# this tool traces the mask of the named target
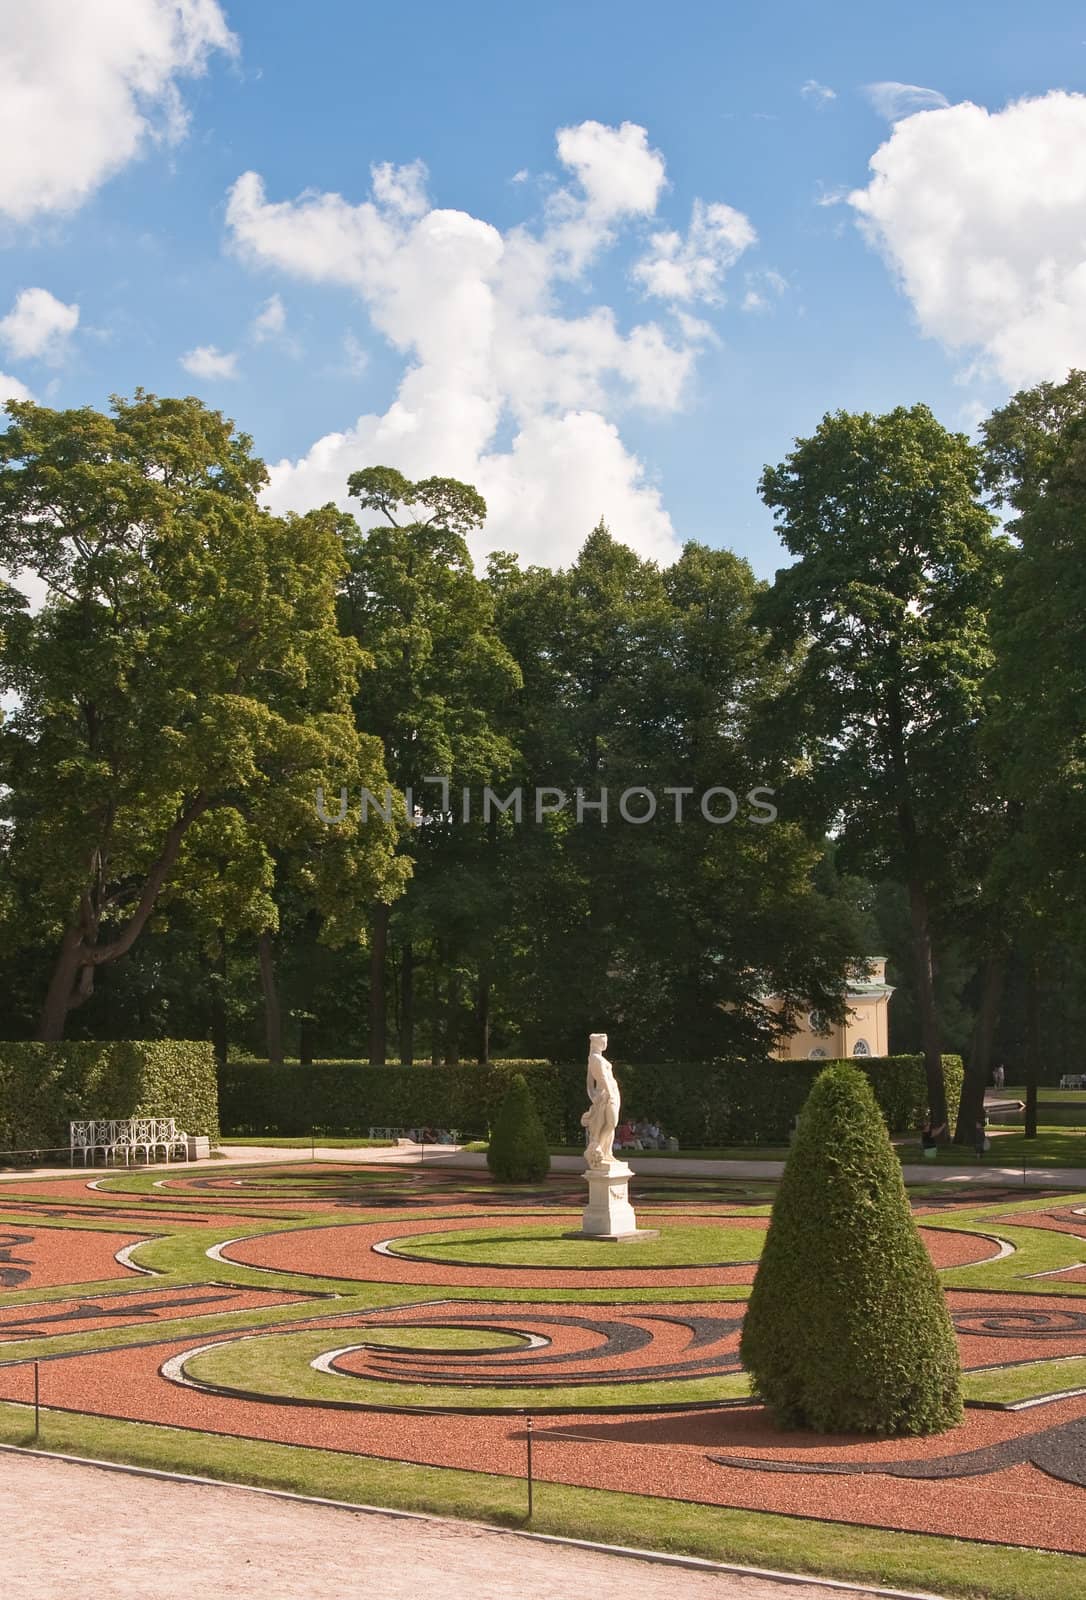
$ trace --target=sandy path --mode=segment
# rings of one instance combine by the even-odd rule
[[[696,1571],[544,1544],[446,1522],[410,1520],[289,1502],[236,1489],[178,1483],[0,1452],[0,1523],[4,1528],[4,1594],[10,1600],[71,1600],[72,1595],[106,1588],[112,1600],[153,1595],[159,1600],[187,1600],[201,1592],[222,1600],[318,1600],[365,1591],[370,1600],[411,1600],[430,1589],[450,1600],[560,1600],[605,1584],[635,1587],[639,1600],[831,1600],[834,1589]],[[846,1590],[855,1597],[870,1591]]]

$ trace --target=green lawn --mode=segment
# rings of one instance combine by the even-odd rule
[[[222,1344],[188,1360],[184,1374],[194,1380],[245,1393],[386,1409],[477,1411],[576,1412],[597,1406],[656,1409],[674,1405],[704,1406],[749,1396],[749,1379],[741,1372],[661,1383],[659,1379],[637,1383],[564,1386],[559,1379],[543,1387],[429,1382],[421,1386],[399,1381],[383,1381],[314,1369],[309,1363],[329,1349],[329,1331],[325,1330],[266,1335],[256,1340]],[[397,1329],[369,1327],[342,1331],[341,1343],[388,1342]],[[477,1345],[483,1341],[475,1331],[444,1329],[447,1350]],[[426,1330],[432,1344],[438,1343],[438,1330]]]
[[[1003,1132],[997,1123],[989,1127],[992,1149],[982,1158],[978,1158],[972,1145],[940,1147],[933,1165],[954,1166],[985,1163],[995,1166],[1009,1166],[1086,1168],[1086,1131],[1051,1125],[1039,1126],[1037,1137],[1029,1141],[1017,1128]],[[909,1142],[896,1145],[902,1162],[913,1164],[923,1159],[919,1143]]]
[[[967,1400],[986,1400],[1006,1404],[1061,1392],[1086,1389],[1086,1357],[1073,1357],[1062,1360],[1046,1360],[1026,1364],[1007,1370],[985,1371],[965,1374],[963,1378],[963,1392]]]
[[[545,1227],[509,1225],[396,1238],[392,1247],[393,1254],[424,1258],[435,1263],[466,1262],[473,1265],[604,1270],[622,1268],[647,1269],[755,1261],[760,1255],[766,1231],[742,1227],[666,1227],[657,1238],[625,1243],[569,1237],[575,1224],[571,1221]]]
[[[1060,1103],[1081,1106],[1086,1114],[1086,1090],[1061,1089],[1053,1086],[1038,1086],[1038,1101],[1041,1105],[1048,1103]],[[1025,1101],[1027,1092],[1026,1087],[1016,1085],[1005,1087],[997,1092],[1001,1098],[1018,1099]]]

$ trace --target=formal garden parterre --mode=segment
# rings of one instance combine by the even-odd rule
[[[769,1216],[772,1185],[722,1180],[645,1179],[637,1207],[659,1238],[632,1245],[602,1245],[576,1238],[584,1189],[576,1177],[556,1177],[519,1189],[471,1172],[365,1167],[331,1161],[289,1161],[276,1165],[7,1180],[0,1191],[0,1416],[6,1441],[26,1439],[37,1361],[45,1447],[81,1418],[82,1454],[109,1453],[108,1427],[136,1423],[190,1466],[237,1442],[236,1476],[247,1476],[243,1451],[260,1443],[299,1447],[294,1479],[316,1455],[422,1466],[432,1475],[467,1473],[477,1486],[524,1477],[526,1417],[531,1417],[541,1496],[562,1485],[844,1525],[1086,1554],[1086,1195],[922,1188],[912,1199],[924,1242],[942,1277],[964,1367],[965,1420],[943,1435],[887,1439],[781,1431],[752,1399],[738,1353],[743,1319]]]

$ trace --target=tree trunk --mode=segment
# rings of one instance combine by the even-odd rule
[[[1007,959],[1005,950],[989,956],[985,965],[980,1007],[970,1056],[964,1078],[955,1136],[955,1144],[966,1145],[973,1144],[976,1124],[984,1115],[984,1094],[990,1077],[992,1049],[1003,993]]]
[[[413,946],[406,942],[401,949],[401,997],[400,1062],[405,1065],[414,1065],[414,1034],[415,1028],[414,1005],[414,957]]]
[[[939,1143],[949,1143],[945,1086],[942,1062],[940,1030],[934,990],[934,971],[927,890],[921,870],[920,842],[914,810],[905,737],[905,719],[899,682],[888,688],[885,698],[890,765],[896,798],[897,823],[908,890],[915,982],[927,1087],[928,1107],[932,1128],[941,1130],[936,1136]]]
[[[1037,1137],[1038,1100],[1038,1086],[1040,1062],[1039,984],[1036,957],[1030,957],[1027,974],[1026,1007],[1027,1037],[1026,1042],[1026,1093],[1024,1137],[1029,1140]]]
[[[304,1066],[311,1066],[314,1058],[317,1019],[309,1012],[302,1014],[299,1025],[299,1065]]]
[[[376,902],[371,928],[369,1017],[369,1063],[373,1065],[386,1065],[387,1045],[387,1019],[386,966],[390,907],[382,902]]]
[[[490,991],[490,981],[488,968],[484,965],[480,969],[477,988],[476,1011],[477,1044],[476,1057],[480,1065],[489,1065],[490,1021],[491,1000]]]
[[[283,1053],[281,1011],[275,973],[272,932],[266,929],[260,935],[258,941],[258,954],[264,1005],[268,1060],[271,1065],[283,1065]]]
[[[228,1052],[228,1031],[225,998],[227,975],[226,943],[224,935],[220,931],[218,957],[211,965],[209,976],[210,998],[210,1029],[215,1057],[219,1064],[225,1064]]]
[[[429,1012],[430,1020],[431,1063],[436,1066],[443,1063],[443,1031],[444,1015],[442,1003],[440,969],[441,971],[440,949],[436,953],[432,978]]]
[[[454,968],[450,973],[447,981],[445,1035],[445,1061],[451,1065],[458,1065],[460,1057],[460,1006],[459,975]]]
[[[66,931],[47,991],[40,1018],[36,1037],[39,1042],[54,1042],[63,1039],[67,1016],[72,1004],[72,998],[82,965],[83,942],[81,929],[75,928]]]
[[[123,958],[143,931],[156,905],[157,897],[175,864],[185,834],[194,821],[208,809],[208,800],[199,796],[189,802],[167,831],[160,854],[151,865],[134,909],[118,935],[107,944],[97,943],[103,911],[100,881],[92,884],[82,893],[78,923],[66,930],[43,1005],[37,1036],[40,1043],[63,1039],[67,1013],[87,1000],[92,995],[95,968]]]
[[[914,877],[909,884],[909,898],[916,990],[926,1077],[929,1109],[933,1129],[942,1128],[942,1132],[936,1135],[939,1143],[948,1143],[947,1112],[939,1023],[935,1000],[932,949],[926,891]]]

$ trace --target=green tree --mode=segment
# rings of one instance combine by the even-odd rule
[[[360,680],[355,706],[359,727],[381,739],[390,780],[401,791],[410,791],[418,814],[401,836],[400,849],[413,868],[413,880],[401,910],[406,937],[401,945],[401,1034],[413,1052],[415,942],[420,933],[432,932],[430,964],[433,992],[445,989],[444,1009],[454,1009],[461,954],[454,946],[454,930],[444,918],[428,927],[422,914],[425,903],[438,907],[436,881],[459,848],[464,786],[489,784],[512,768],[513,750],[495,724],[496,709],[519,688],[520,673],[493,626],[493,601],[487,586],[475,575],[465,536],[485,519],[485,502],[473,488],[451,479],[432,478],[412,483],[389,467],[374,467],[351,475],[348,489],[366,511],[378,513],[385,522],[347,539],[349,569],[341,592],[341,626],[362,645],[373,666]],[[384,1063],[387,1051],[390,896],[379,895],[371,911],[370,1062]],[[459,869],[452,876],[463,887]]]
[[[953,902],[965,877],[975,873],[975,812],[986,802],[976,735],[990,656],[987,618],[999,564],[992,517],[979,500],[981,457],[965,436],[946,431],[921,405],[880,416],[832,414],[778,466],[765,468],[760,490],[796,563],[780,572],[761,613],[784,651],[802,650],[801,664],[784,687],[779,706],[827,825],[841,831],[847,859],[876,880],[889,876],[905,885],[909,903],[914,987],[932,1115],[937,1124],[946,1121],[941,1032],[934,987],[933,906]]]
[[[835,1012],[848,959],[862,953],[855,917],[822,893],[814,878],[824,840],[788,807],[769,825],[750,820],[749,791],[781,782],[787,764],[762,739],[763,710],[780,671],[767,658],[765,636],[751,622],[759,587],[747,563],[729,553],[690,543],[670,569],[642,560],[598,525],[571,569],[557,573],[492,564],[500,628],[524,675],[513,739],[522,753],[525,785],[550,785],[569,797],[565,810],[516,831],[509,844],[515,935],[507,944],[505,981],[527,1053],[570,1057],[594,1017],[620,1021],[642,1060],[765,1054],[775,1025],[762,1000],[769,991]],[[732,823],[714,825],[701,813],[701,796],[716,787],[718,815],[732,805],[719,786],[732,787],[743,809]],[[640,788],[651,792],[627,800],[627,812],[642,817],[656,801],[656,815],[641,823],[625,820],[619,805],[625,792]],[[597,806],[607,790],[607,823]]]
[[[550,1162],[549,1151],[542,1123],[531,1092],[523,1075],[518,1073],[513,1075],[496,1116],[488,1147],[487,1164],[491,1174],[502,1183],[538,1183],[548,1175]]]
[[[268,925],[269,852],[320,834],[314,795],[332,771],[355,785],[384,783],[380,744],[357,734],[350,699],[363,657],[336,629],[335,600],[345,561],[333,510],[277,519],[256,502],[266,476],[246,437],[195,399],[161,399],[140,393],[133,401],[116,400],[109,416],[89,410],[55,412],[26,402],[9,405],[11,424],[0,437],[0,566],[39,579],[49,598],[36,613],[10,585],[0,594],[0,689],[17,697],[0,733],[6,867],[18,915],[3,930],[7,942],[46,937],[57,950],[37,1029],[41,1039],[61,1038],[69,1012],[92,996],[95,973],[124,957],[144,932],[171,881],[201,881],[205,895],[219,900],[210,921]],[[352,869],[375,894],[390,877],[390,830],[338,824],[351,846]],[[220,862],[216,881],[198,863]]]
[[[740,1353],[757,1393],[785,1427],[880,1434],[928,1434],[945,1430],[962,1419],[958,1347],[941,1286],[913,1219],[898,1160],[870,1086],[860,1070],[844,1063],[820,1073],[804,1108],[775,1200],[770,1225],[743,1326]]]

